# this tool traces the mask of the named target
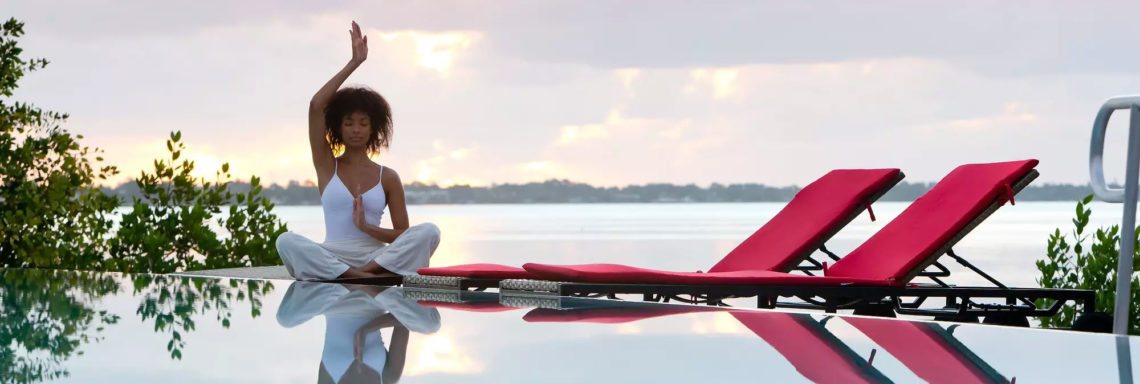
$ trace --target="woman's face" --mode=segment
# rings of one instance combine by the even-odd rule
[[[371,132],[371,127],[369,115],[361,111],[356,111],[346,115],[342,121],[341,128],[341,137],[346,147],[362,147],[366,146]]]

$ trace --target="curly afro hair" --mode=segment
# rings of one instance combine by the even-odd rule
[[[368,154],[375,154],[389,146],[393,133],[392,115],[388,102],[378,93],[366,87],[347,87],[338,90],[326,107],[325,115],[326,138],[334,151],[343,147],[344,142],[340,131],[344,117],[358,111],[368,114],[371,126],[367,147]]]

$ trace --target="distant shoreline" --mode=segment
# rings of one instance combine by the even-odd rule
[[[622,187],[598,187],[566,180],[550,180],[523,184],[500,184],[483,187],[460,185],[445,187],[415,183],[404,186],[407,203],[414,205],[439,204],[459,205],[474,204],[583,204],[606,203],[721,203],[788,202],[801,188],[797,186],[774,187],[761,184],[713,184],[709,186],[662,184],[633,185]],[[291,182],[284,186],[274,184],[262,189],[262,195],[279,206],[320,206],[319,194],[316,185]],[[1028,186],[1015,197],[1019,201],[1077,201],[1092,193],[1089,185],[1059,184],[1046,184]],[[930,189],[934,183],[915,183],[901,182],[878,201],[912,201]],[[105,193],[118,197],[124,206],[129,206],[135,197],[142,197],[137,186],[133,181],[114,187],[101,187]],[[244,193],[251,188],[247,182],[229,182],[230,191]]]

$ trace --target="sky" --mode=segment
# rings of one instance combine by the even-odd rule
[[[651,183],[756,183],[802,186],[834,168],[901,168],[911,181],[936,181],[958,164],[1040,158],[1041,182],[1087,183],[1089,135],[1094,115],[1105,98],[1140,92],[1140,54],[1129,37],[1140,35],[1140,3],[1119,1],[588,1],[212,1],[0,1],[0,9],[26,23],[22,44],[28,57],[46,57],[52,64],[25,77],[15,98],[72,115],[65,126],[105,152],[105,159],[122,170],[115,183],[134,177],[167,152],[163,140],[178,129],[202,175],[211,175],[225,161],[239,180],[256,174],[269,183],[314,180],[306,133],[308,99],[350,58],[349,24],[356,19],[369,37],[370,57],[345,84],[371,86],[392,104],[396,132],[391,148],[377,159],[409,182],[482,185],[564,179],[606,186]],[[1128,112],[1120,112],[1110,126],[1106,163],[1109,181],[1122,179]]]

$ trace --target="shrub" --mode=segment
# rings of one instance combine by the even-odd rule
[[[49,62],[43,59],[24,60],[17,40],[23,33],[23,24],[13,18],[0,25],[0,267],[78,269],[160,273],[196,269],[281,264],[274,245],[275,237],[288,229],[271,211],[274,205],[262,195],[258,177],[252,176],[248,193],[233,193],[228,190],[228,164],[223,166],[214,183],[190,176],[195,164],[185,160],[178,162],[183,150],[180,132],[171,133],[167,146],[170,153],[170,160],[156,160],[154,173],[145,173],[136,181],[144,196],[133,200],[133,209],[123,215],[119,230],[114,230],[113,214],[120,201],[104,193],[95,184],[119,172],[114,166],[100,166],[99,150],[82,146],[79,141],[84,137],[72,134],[61,126],[68,116],[62,113],[41,110],[30,104],[9,101],[25,72],[41,69]],[[224,216],[222,209],[229,204]]]
[[[116,167],[100,165],[99,150],[82,146],[78,143],[82,136],[74,136],[60,125],[69,116],[61,113],[42,110],[31,104],[11,101],[19,79],[27,72],[43,68],[49,63],[43,59],[23,60],[16,39],[23,34],[23,24],[11,18],[0,26],[0,267],[29,267],[79,269],[97,269],[106,253],[107,238],[112,228],[111,214],[119,202],[95,187],[95,183],[117,173]],[[88,160],[88,155],[95,155],[95,163]]]
[[[1049,237],[1046,259],[1035,262],[1040,275],[1036,282],[1043,288],[1086,289],[1095,291],[1097,295],[1096,305],[1098,310],[1112,314],[1115,300],[1120,237],[1118,225],[1098,229],[1091,235],[1086,231],[1092,213],[1088,206],[1094,197],[1090,195],[1076,204],[1076,216],[1072,221],[1074,227],[1071,234],[1064,234],[1059,227]],[[1041,318],[1042,327],[1070,327],[1082,309],[1073,304],[1068,304],[1055,316]],[[1140,308],[1132,304],[1129,316],[1129,334],[1140,334]],[[1140,280],[1133,276],[1131,284],[1131,303],[1137,303],[1140,298]],[[1037,306],[1052,305],[1053,300],[1038,299]],[[1140,257],[1133,255],[1133,271],[1139,268]]]
[[[106,269],[126,272],[141,271],[164,273],[187,270],[281,264],[273,241],[288,229],[271,211],[274,206],[272,202],[260,195],[262,188],[258,177],[251,176],[249,192],[233,193],[228,190],[229,165],[224,163],[212,182],[192,175],[195,165],[193,161],[179,160],[184,149],[180,132],[173,132],[166,143],[170,156],[169,160],[155,160],[153,173],[142,172],[136,183],[144,198],[134,198],[131,212],[123,214],[117,236],[111,240],[111,256]],[[223,205],[232,202],[226,216],[220,217]],[[211,224],[225,232],[218,234]]]

